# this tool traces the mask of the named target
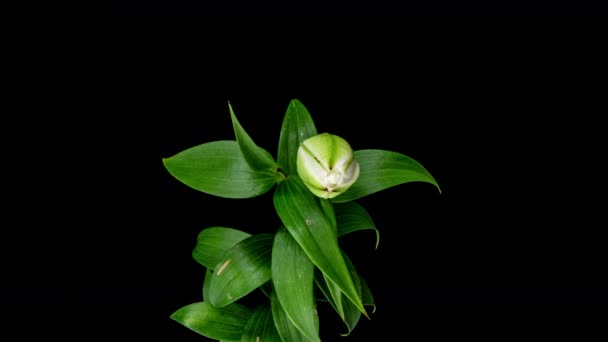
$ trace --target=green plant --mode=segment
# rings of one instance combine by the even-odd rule
[[[439,188],[432,175],[413,159],[398,153],[380,150],[353,150],[344,139],[326,133],[318,134],[310,114],[301,102],[292,99],[287,109],[280,134],[277,161],[267,151],[257,146],[240,124],[229,104],[236,141],[215,141],[191,148],[163,160],[165,167],[176,179],[199,191],[226,198],[250,198],[266,193],[276,185],[273,200],[276,211],[283,224],[275,234],[251,234],[231,228],[209,227],[200,232],[192,257],[207,269],[203,287],[203,301],[185,306],[175,312],[171,318],[206,337],[223,341],[320,341],[315,294],[329,302],[346,325],[347,335],[354,329],[362,314],[369,317],[365,306],[375,307],[372,293],[338,243],[338,237],[358,230],[371,229],[376,231],[376,249],[379,241],[379,233],[367,211],[354,200],[399,184],[416,181],[431,183]],[[253,309],[246,307],[236,301],[259,288],[268,296],[268,303]]]

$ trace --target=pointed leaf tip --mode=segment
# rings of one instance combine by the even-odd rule
[[[288,106],[284,118],[280,134],[277,159],[278,163],[286,175],[296,174],[296,162],[297,152],[299,147],[303,141],[317,134],[316,128],[312,118],[309,112],[303,104],[297,99],[292,99]]]
[[[402,154],[390,151],[378,150],[360,150],[355,152],[355,159],[359,162],[360,172],[358,180],[344,193],[331,200],[335,203],[346,202],[354,200],[394,186],[410,182],[424,182],[432,184],[441,192],[438,184],[431,174],[419,163],[415,160]]]
[[[236,139],[238,143],[241,152],[248,165],[254,170],[260,171],[263,170],[276,170],[277,165],[269,152],[258,146],[255,143],[239,122],[229,101],[228,105],[231,118]]]
[[[220,309],[214,307],[208,303],[204,302],[198,302],[183,307],[179,309],[170,316],[171,319],[202,335],[212,339],[233,341],[240,340],[243,331],[252,312],[245,306],[235,303]]]

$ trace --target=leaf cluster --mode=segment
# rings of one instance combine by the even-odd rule
[[[229,108],[236,140],[212,142],[193,147],[163,160],[165,167],[175,178],[191,188],[216,196],[239,199],[256,197],[274,189],[273,203],[282,224],[274,234],[250,234],[236,229],[224,227],[209,227],[200,232],[192,257],[207,269],[202,291],[203,301],[179,308],[171,318],[198,333],[210,338],[222,341],[319,341],[319,319],[316,308],[318,301],[328,301],[346,325],[345,336],[354,329],[362,315],[369,317],[367,310],[376,311],[371,291],[339,244],[339,237],[359,230],[374,230],[376,234],[376,249],[379,242],[379,233],[369,213],[355,200],[396,185],[418,181],[433,184],[439,189],[437,182],[423,166],[411,158],[395,152],[380,150],[358,150],[353,153],[360,166],[360,177],[346,192],[330,200],[314,196],[306,187],[298,176],[296,166],[297,149],[304,140],[318,133],[310,113],[299,100],[292,100],[287,109],[280,134],[277,158],[256,144],[239,122],[229,103]],[[267,302],[255,308],[248,308],[237,301],[259,288],[268,298]]]

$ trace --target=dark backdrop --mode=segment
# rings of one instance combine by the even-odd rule
[[[298,97],[310,111],[320,132],[331,132],[348,140],[354,149],[378,148],[400,152],[418,160],[434,175],[442,189],[441,195],[429,184],[408,183],[361,199],[382,233],[379,248],[374,251],[372,232],[359,232],[340,240],[374,293],[378,309],[371,321],[362,320],[348,341],[405,340],[422,333],[430,339],[450,337],[496,337],[531,330],[536,334],[573,328],[571,318],[585,317],[584,332],[597,325],[597,316],[574,304],[606,304],[606,284],[602,280],[606,259],[603,178],[599,163],[605,154],[597,115],[605,112],[601,58],[592,44],[545,44],[543,33],[521,42],[487,35],[471,43],[458,34],[426,40],[398,35],[385,42],[370,36],[345,42],[342,31],[332,31],[320,45],[313,39],[281,40],[280,49],[255,35],[216,47],[203,36],[201,45],[181,40],[144,49],[125,45],[117,49],[106,75],[71,84],[71,98],[84,106],[69,108],[77,117],[78,137],[65,146],[89,149],[68,160],[73,167],[55,171],[70,179],[79,194],[53,213],[59,219],[51,231],[44,224],[20,233],[28,242],[32,268],[18,268],[20,277],[7,291],[9,302],[20,303],[30,317],[42,306],[47,319],[60,334],[75,333],[83,340],[96,336],[179,341],[204,340],[167,317],[181,306],[201,300],[203,270],[190,256],[197,234],[207,226],[222,225],[254,233],[275,231],[279,224],[269,193],[258,198],[239,200],[220,199],[191,189],[169,176],[160,160],[200,143],[234,138],[226,102],[230,100],[241,122],[257,143],[275,155],[283,115],[290,100]],[[341,340],[342,325],[328,308],[321,306],[321,334],[325,341]],[[56,197],[66,190],[59,186],[44,203],[58,205]],[[21,333],[39,333],[28,323]],[[99,109],[94,116],[87,111],[87,105]],[[95,130],[101,132],[92,139],[86,135]]]
[[[553,16],[576,15],[603,15],[605,11],[600,4],[594,4],[590,1],[566,1],[560,0],[547,2],[538,0],[520,1],[475,1],[469,0],[452,1],[438,0],[416,1],[390,1],[386,0],[366,1],[355,0],[351,1],[336,0],[320,2],[316,1],[235,1],[157,0],[150,1],[134,0],[117,0],[112,2],[112,10],[114,15],[178,15],[183,16],[204,15],[234,15],[238,16],[261,15],[279,15],[283,16],[306,15],[381,15],[388,16],[401,15],[418,16],[439,15],[443,16],[482,15],[486,16],[517,15]]]
[[[309,108],[320,132],[331,132],[347,139],[355,149],[378,148],[401,152],[418,160],[435,176],[444,191],[441,195],[429,184],[406,184],[361,199],[382,232],[379,250],[373,251],[373,233],[364,232],[347,237],[342,242],[377,298],[378,312],[371,321],[362,321],[350,339],[365,342],[397,327],[439,334],[450,328],[465,334],[481,325],[521,325],[517,320],[547,315],[524,307],[544,304],[595,303],[606,300],[600,273],[604,254],[599,225],[590,218],[602,207],[588,196],[593,186],[584,179],[595,156],[578,147],[594,143],[594,135],[579,137],[576,133],[587,129],[587,122],[577,120],[595,110],[588,101],[599,94],[590,86],[582,85],[579,77],[538,55],[493,55],[505,52],[485,51],[477,56],[446,56],[433,51],[405,61],[402,55],[384,55],[370,65],[332,59],[323,69],[311,63],[289,66],[277,73],[263,67],[253,74],[239,75],[219,88],[202,79],[181,85],[177,77],[175,87],[160,101],[158,110],[164,112],[158,143],[158,158],[167,157],[196,144],[233,137],[225,101],[230,100],[242,123],[259,145],[276,154],[278,134],[286,106],[291,98],[298,98]],[[161,312],[167,314],[178,306],[200,299],[202,269],[188,257],[198,232],[206,226],[224,225],[252,232],[273,232],[279,224],[269,194],[250,200],[217,199],[194,191],[174,180],[157,161],[160,208],[155,217],[160,268],[154,267],[160,282],[154,287],[165,295]],[[325,340],[338,340],[343,328],[328,309],[323,314],[322,334]],[[191,338],[191,333],[171,322],[164,322],[169,335]],[[514,309],[503,306],[523,305]]]

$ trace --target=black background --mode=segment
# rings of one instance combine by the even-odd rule
[[[171,15],[189,16],[198,15],[234,15],[238,16],[263,15],[299,16],[304,15],[402,15],[419,16],[438,15],[442,16],[463,15],[483,15],[487,16],[520,15],[549,16],[580,15],[601,15],[606,13],[601,4],[588,1],[541,1],[537,0],[521,1],[449,1],[439,0],[417,1],[390,1],[386,0],[368,1],[349,1],[337,0],[320,2],[316,1],[259,1],[255,2],[247,1],[236,1],[156,0],[149,1],[135,0],[113,1],[112,12],[116,15],[146,15],[150,16]]]
[[[235,200],[217,198],[186,187],[167,173],[160,160],[201,143],[234,138],[226,102],[230,100],[240,121],[255,141],[275,155],[283,115],[290,100],[297,97],[308,107],[319,131],[334,133],[348,140],[354,149],[376,148],[400,152],[418,160],[434,175],[442,189],[441,195],[430,184],[408,183],[361,199],[381,231],[380,247],[375,252],[372,232],[359,232],[340,240],[374,293],[378,309],[371,321],[362,320],[348,341],[399,340],[422,334],[428,339],[460,336],[489,338],[531,331],[536,335],[597,327],[597,316],[574,304],[606,304],[604,219],[600,215],[605,206],[602,173],[598,165],[604,153],[598,115],[605,112],[601,56],[593,43],[555,40],[547,43],[547,31],[521,37],[490,34],[470,39],[468,32],[423,37],[412,28],[402,30],[419,34],[375,35],[343,28],[321,37],[293,37],[266,43],[265,34],[220,39],[201,36],[194,40],[173,38],[141,47],[135,35],[112,53],[112,64],[68,86],[79,105],[68,108],[71,113],[88,113],[78,123],[77,142],[91,151],[74,158],[73,167],[55,171],[69,178],[76,194],[67,205],[58,204],[53,194],[38,200],[55,209],[37,217],[55,222],[53,231],[26,221],[17,237],[28,241],[28,254],[14,268],[19,276],[7,286],[5,302],[17,304],[30,315],[42,306],[50,328],[44,334],[74,333],[81,338],[99,336],[180,341],[205,340],[167,317],[182,306],[200,300],[204,270],[190,256],[197,234],[207,226],[229,226],[252,233],[274,232],[280,223],[272,205],[272,192],[255,199]],[[341,340],[342,326],[330,309],[320,306],[322,338],[326,341]],[[26,322],[21,334],[41,333]],[[573,325],[574,318],[585,318],[585,326]],[[63,193],[68,187],[58,186],[51,194]],[[69,79],[81,79],[76,69]],[[63,147],[74,146],[70,138]],[[62,91],[49,93],[49,100]]]

